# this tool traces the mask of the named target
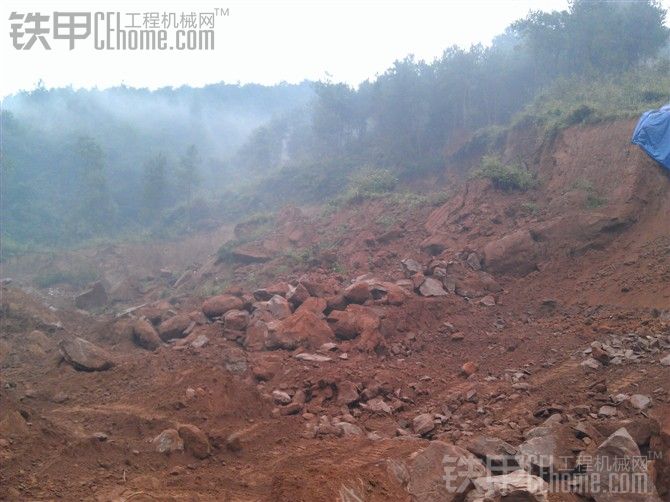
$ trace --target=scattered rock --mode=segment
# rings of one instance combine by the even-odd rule
[[[670,354],[660,359],[660,364],[664,366],[670,366]]]
[[[608,405],[604,405],[600,407],[598,411],[598,415],[602,417],[613,417],[617,415],[617,408],[613,406]]]
[[[187,424],[179,425],[178,432],[179,436],[182,440],[184,449],[198,459],[206,459],[211,453],[211,449],[209,441],[204,432],[195,425]]]
[[[204,334],[198,334],[192,342],[191,340],[190,346],[197,349],[201,348],[205,346],[209,343],[209,338]]]
[[[485,465],[496,475],[507,474],[519,468],[517,457],[518,452],[517,448],[506,442],[501,439],[485,436],[479,436],[466,444],[466,449],[485,462]]]
[[[297,307],[310,297],[310,293],[303,284],[300,283],[296,286],[291,286],[287,294],[286,295],[286,299],[295,307]]]
[[[487,295],[485,296],[479,300],[479,303],[485,306],[491,307],[496,305],[496,303],[495,298],[491,295]]]
[[[284,406],[280,409],[280,413],[285,416],[293,415],[297,415],[298,414],[302,411],[302,407],[303,407],[301,403],[294,402]]]
[[[242,436],[241,432],[236,432],[229,435],[226,439],[226,448],[233,452],[238,452],[242,450],[243,444],[242,446],[241,436]]]
[[[21,440],[30,434],[30,429],[26,421],[20,412],[16,411],[9,411],[0,422],[0,435],[4,438],[10,438],[16,440]]]
[[[635,394],[629,397],[629,401],[634,408],[638,410],[643,411],[651,405],[651,398],[648,396],[640,394]]]
[[[419,415],[414,418],[412,424],[414,433],[423,436],[428,434],[434,430],[435,426],[433,415],[429,413],[425,413]]]
[[[439,441],[432,441],[429,446],[417,454],[408,465],[409,479],[407,490],[413,498],[413,502],[450,502],[463,500],[466,493],[473,488],[472,479],[487,476],[486,469],[477,458],[467,451],[459,447]]]
[[[259,351],[265,349],[269,339],[269,332],[267,324],[262,321],[252,321],[247,329],[243,344],[246,349],[252,351]]]
[[[426,277],[422,284],[419,287],[419,292],[422,296],[427,297],[433,297],[446,296],[447,292],[445,291],[441,282],[431,277]]]
[[[315,362],[325,362],[333,360],[329,357],[316,354],[306,353],[300,353],[293,356],[296,359],[304,361]]]
[[[272,314],[275,319],[283,319],[291,315],[292,311],[289,302],[283,297],[278,295],[274,295],[269,300],[266,305],[268,311]]]
[[[548,502],[548,484],[540,477],[534,476],[523,470],[517,470],[508,474],[499,476],[489,476],[477,478],[473,480],[475,489],[468,494],[468,502],[508,501],[531,502]]]
[[[133,339],[134,343],[143,348],[149,350],[156,350],[161,345],[162,341],[158,333],[149,321],[145,319],[140,319],[135,321],[132,328],[133,330]]]
[[[256,300],[260,302],[264,302],[269,300],[273,296],[268,290],[263,288],[260,288],[255,290],[252,294],[255,299]]]
[[[466,260],[466,262],[473,270],[477,271],[481,270],[481,260],[479,256],[475,253],[474,252],[469,254]]]
[[[178,314],[162,322],[158,328],[159,337],[164,341],[168,341],[177,338],[182,338],[186,335],[186,331],[191,325],[192,321],[188,315],[182,314]]]
[[[409,258],[401,261],[404,273],[407,278],[409,278],[418,273],[423,273],[423,267],[414,259]]]
[[[225,295],[220,295],[209,298],[202,303],[202,310],[205,315],[210,318],[219,317],[231,310],[241,310],[243,307],[243,301],[236,296],[224,294]]]
[[[166,429],[153,439],[152,442],[156,451],[160,453],[164,453],[168,454],[175,451],[184,451],[184,443],[177,430],[173,429]]]
[[[526,434],[527,440],[518,447],[518,461],[519,465],[534,474],[541,475],[549,474],[554,475],[560,472],[570,472],[574,467],[575,460],[573,451],[580,446],[575,437],[574,433],[570,427],[555,422],[538,427]]]
[[[322,315],[328,306],[328,302],[325,298],[309,297],[301,304],[297,311],[305,310],[309,310],[318,315]]]
[[[108,297],[102,282],[98,281],[93,284],[91,288],[79,294],[75,298],[75,306],[80,309],[88,310],[100,308],[106,305],[108,301]]]
[[[350,340],[364,334],[378,330],[380,327],[380,317],[370,308],[357,305],[350,305],[344,310],[334,310],[328,315],[327,320],[333,331],[336,337],[342,340]]]
[[[363,430],[356,425],[346,422],[335,422],[333,425],[340,428],[343,436],[363,436]]]
[[[382,413],[391,414],[392,412],[391,408],[381,397],[377,397],[370,400],[365,404],[365,408],[372,412],[377,413]]]
[[[272,338],[271,348],[279,348],[292,350],[300,346],[316,349],[325,343],[332,341],[333,333],[327,322],[310,310],[304,310],[295,313],[279,322],[276,331],[269,336]]]
[[[526,275],[537,268],[538,250],[538,246],[528,230],[519,230],[500,239],[488,243],[482,250],[483,260],[483,264],[487,270],[496,273],[519,275],[521,276]]]
[[[114,362],[112,356],[105,350],[82,338],[76,337],[71,339],[60,341],[59,348],[61,353],[66,362],[73,366],[76,369],[82,371],[102,371],[107,370],[114,366]]]
[[[346,406],[351,404],[355,402],[359,399],[359,394],[358,389],[356,385],[350,381],[341,381],[337,386],[337,404]]]
[[[356,282],[345,289],[343,294],[345,298],[348,302],[358,304],[362,304],[370,298],[370,289],[369,285],[365,282]]]
[[[595,488],[591,494],[596,502],[640,501],[651,502],[660,500],[656,492],[653,478],[647,470],[647,462],[635,462],[642,457],[638,446],[625,428],[620,428],[607,438],[597,449],[594,456],[599,461],[593,462],[590,486]]]
[[[276,404],[285,405],[291,403],[292,399],[290,395],[287,393],[283,391],[279,390],[274,390],[272,393],[273,400]]]
[[[583,368],[588,369],[596,370],[602,367],[601,363],[600,363],[595,359],[591,357],[589,357],[580,363],[580,364]]]
[[[224,323],[224,327],[230,330],[243,331],[247,326],[249,322],[249,315],[247,311],[241,310],[233,309],[226,312],[223,317]]]
[[[468,361],[462,365],[461,370],[464,375],[468,377],[472,375],[476,372],[478,368],[477,364],[472,361]]]

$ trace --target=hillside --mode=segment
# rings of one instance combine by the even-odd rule
[[[670,288],[670,175],[629,141],[635,120],[621,119],[569,126],[550,135],[540,126],[517,125],[504,132],[493,149],[469,145],[459,158],[462,171],[448,174],[443,189],[421,195],[382,190],[332,206],[289,206],[220,229],[216,240],[207,231],[181,243],[120,245],[50,257],[22,256],[3,264],[3,274],[14,280],[2,286],[0,422],[0,496],[9,499],[374,501],[501,500],[501,490],[481,485],[486,468],[514,461],[538,477],[522,477],[525,500],[633,500],[602,480],[611,472],[590,463],[592,458],[645,457],[651,461],[633,469],[650,482],[636,500],[666,500],[670,491]],[[55,282],[40,289],[34,280],[50,269],[75,272],[82,263],[103,271],[96,287],[81,296],[81,289]],[[475,168],[487,153],[494,167],[516,166],[530,181],[518,190]],[[463,493],[446,492],[444,474],[453,474]],[[446,472],[445,455],[467,469]],[[540,478],[564,487],[547,492]]]

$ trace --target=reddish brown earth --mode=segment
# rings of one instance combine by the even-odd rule
[[[670,483],[670,367],[659,363],[670,351],[670,176],[628,141],[634,123],[623,121],[565,130],[551,141],[511,133],[503,154],[507,160],[523,159],[538,178],[538,187],[524,193],[498,191],[482,179],[463,182],[442,205],[375,200],[321,216],[286,207],[278,212],[273,230],[252,245],[266,257],[259,263],[221,263],[214,257],[166,281],[154,266],[142,291],[91,314],[68,307],[50,310],[45,292],[23,291],[20,272],[13,284],[2,287],[2,331],[0,337],[0,498],[8,500],[343,500],[411,500],[404,469],[412,465],[412,455],[436,439],[462,446],[483,435],[501,438],[516,446],[524,441],[524,433],[557,412],[565,425],[591,427],[591,433],[572,450],[589,452],[619,426],[650,433],[638,441],[643,453],[657,452],[661,457],[651,464],[659,492],[667,500]],[[63,361],[57,343],[77,336],[109,352],[113,368],[97,372],[78,371]],[[151,352],[135,345],[132,327],[142,315],[158,326],[167,319],[183,315],[187,333]],[[206,318],[199,309],[206,296],[224,291],[241,299],[230,303],[269,323],[269,334],[239,327],[249,316],[242,311],[224,320]],[[200,428],[210,447],[194,451],[192,434],[183,451],[159,454],[152,440],[166,429],[179,430],[186,423]],[[623,345],[634,357],[589,370],[580,365],[593,341]],[[276,314],[261,313],[251,294],[260,287],[303,306],[287,320],[273,320]],[[616,405],[614,417],[604,418],[597,411],[619,393],[651,396],[652,405],[640,413],[626,401]],[[428,298],[419,293],[424,274],[456,292]],[[421,437],[414,434],[413,419],[426,412],[436,419],[434,429]],[[361,434],[345,434],[346,428],[325,423],[323,418],[353,423]],[[344,290],[363,273],[373,286],[358,286],[343,299]],[[331,361],[313,362],[295,358],[300,352],[327,355]],[[409,257],[420,263],[420,274],[406,273],[401,262]],[[550,494],[549,500],[580,500],[576,494]],[[278,404],[273,391],[287,392],[289,404]],[[144,302],[149,304],[124,316],[115,314]],[[318,350],[324,340],[337,344],[335,351]],[[190,345],[203,334],[209,342],[200,348]],[[352,339],[341,340],[334,333],[353,331]],[[373,406],[381,401],[389,407],[388,413]],[[483,270],[477,270],[476,258],[483,258]]]

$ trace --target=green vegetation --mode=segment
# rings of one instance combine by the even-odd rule
[[[585,202],[585,207],[588,209],[596,209],[606,204],[607,203],[607,199],[595,190],[592,182],[582,178],[576,180],[572,185],[572,190],[579,190],[585,192],[587,196]]]
[[[313,264],[317,261],[318,249],[312,245],[311,247],[298,248],[287,251],[284,253],[284,257],[290,261],[294,265],[306,265]]]
[[[357,203],[365,200],[377,198],[388,194],[396,188],[398,180],[389,170],[383,169],[366,168],[366,169],[353,175],[346,191],[343,195],[343,201],[346,203]]]
[[[635,117],[645,110],[663,105],[670,99],[670,66],[667,60],[662,60],[651,66],[647,65],[618,74],[584,77],[574,77],[561,79],[541,93],[520,113],[514,118],[514,124],[532,123],[543,126],[546,130],[558,130],[572,125],[594,123],[619,118]]]
[[[586,204],[587,209],[595,209],[605,205],[607,203],[607,199],[596,193],[592,193],[587,195]]]
[[[538,213],[539,212],[539,208],[537,204],[533,202],[525,202],[521,204],[521,210],[525,213],[529,215],[534,215]]]
[[[524,191],[533,187],[536,183],[535,177],[524,167],[518,164],[505,164],[496,156],[487,155],[483,157],[480,168],[475,173],[476,177],[489,179],[497,189],[505,191],[517,190]]]
[[[446,154],[471,137],[450,160],[499,151],[511,126],[534,126],[551,137],[563,127],[633,116],[670,99],[670,51],[665,11],[656,1],[614,2],[603,0],[573,0],[563,12],[533,12],[509,26],[487,46],[449,47],[433,62],[407,56],[373,79],[354,87],[342,83],[316,82],[268,87],[217,84],[198,89],[187,88],[150,90],[121,87],[102,91],[47,90],[42,87],[4,99],[1,116],[3,135],[0,237],[8,255],[30,248],[73,246],[99,239],[120,239],[133,234],[156,238],[169,237],[235,220],[252,211],[272,211],[287,202],[317,204],[333,199],[333,208],[370,199],[399,197],[409,204],[424,204],[423,196],[403,195],[401,183],[436,174],[444,168]],[[487,158],[480,172],[503,190],[526,190],[534,184],[532,177],[522,166],[502,164]],[[591,198],[590,205],[604,204],[603,198]],[[223,246],[221,256],[229,256],[231,250]]]

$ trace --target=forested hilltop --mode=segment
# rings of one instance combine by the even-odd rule
[[[670,70],[666,13],[655,1],[609,2],[578,0],[564,12],[535,12],[516,22],[488,46],[450,47],[434,62],[417,61],[409,55],[382,74],[354,88],[341,83],[319,82],[270,86],[217,84],[198,89],[188,88],[149,90],[122,87],[105,90],[38,89],[5,98],[2,113],[2,246],[4,256],[29,249],[76,245],[97,238],[127,238],[132,235],[168,236],[262,211],[271,211],[286,200],[306,203],[345,198],[347,193],[365,197],[393,190],[399,182],[442,170],[451,145],[476,141],[485,144],[512,124],[532,123],[549,129],[636,114],[670,99]]]

